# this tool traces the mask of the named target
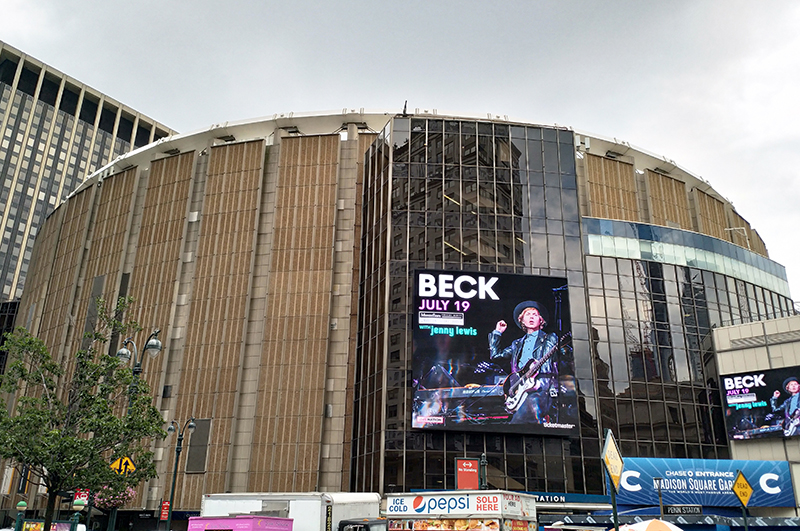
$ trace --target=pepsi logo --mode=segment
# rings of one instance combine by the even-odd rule
[[[418,513],[436,514],[437,513],[450,513],[454,511],[461,511],[469,509],[469,496],[463,496],[430,497],[426,498],[422,496],[418,496],[413,499],[412,506],[413,510]]]

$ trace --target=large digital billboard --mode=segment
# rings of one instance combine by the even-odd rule
[[[653,506],[659,504],[659,482],[662,503],[666,505],[697,505],[705,507],[736,507],[741,504],[731,489],[737,471],[741,471],[753,488],[753,494],[748,503],[748,507],[793,507],[795,502],[790,469],[787,461],[720,460],[650,458],[625,458],[617,499],[619,505]]]
[[[567,282],[566,278],[457,271],[419,270],[415,272],[413,316],[413,383],[414,391],[412,426],[418,428],[571,435],[577,433],[578,416],[572,350]]]
[[[722,394],[727,430],[730,439],[748,439],[772,437],[792,437],[800,435],[800,367],[793,367],[724,375],[720,376],[720,387]]]

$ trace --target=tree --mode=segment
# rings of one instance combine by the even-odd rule
[[[121,317],[133,301],[129,298],[121,298],[112,312],[107,309],[104,301],[97,300],[97,328],[84,335],[83,348],[75,354],[74,371],[68,373],[54,360],[43,342],[21,327],[8,335],[2,348],[8,352],[7,372],[0,377],[0,390],[15,398],[7,405],[0,396],[0,457],[7,459],[18,471],[29,470],[32,484],[44,485],[47,490],[47,504],[44,529],[49,529],[59,492],[82,488],[95,491],[105,486],[120,491],[156,476],[149,439],[165,437],[164,422],[158,410],[153,406],[149,388],[144,380],[135,380],[132,371],[103,347],[112,335],[134,333],[142,329],[133,321],[124,322]],[[109,466],[119,457],[130,457],[136,465],[135,472],[119,476]]]

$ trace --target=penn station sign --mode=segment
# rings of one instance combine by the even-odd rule
[[[755,490],[747,507],[795,507],[795,500],[788,461],[765,461],[677,459],[626,458],[616,502],[622,505],[650,506],[659,504],[658,490],[659,478],[664,505],[700,505],[708,507],[739,507],[739,502],[731,489],[737,471],[741,470]]]

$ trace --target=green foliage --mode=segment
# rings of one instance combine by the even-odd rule
[[[98,328],[84,336],[85,348],[75,353],[73,373],[68,373],[54,360],[43,342],[21,327],[7,335],[3,349],[9,353],[6,372],[0,378],[0,456],[19,468],[26,465],[32,473],[31,482],[45,485],[48,490],[48,513],[55,504],[57,492],[85,488],[95,491],[105,486],[119,492],[157,475],[148,440],[165,436],[161,415],[153,405],[149,387],[144,380],[135,379],[132,370],[106,351],[108,339],[112,334],[131,334],[142,330],[135,321],[123,322],[120,318],[132,302],[130,298],[121,298],[111,313],[102,300],[97,300]],[[116,474],[109,466],[116,458],[129,456],[136,465],[136,471],[125,476]],[[11,404],[4,403],[2,396],[16,397]]]

